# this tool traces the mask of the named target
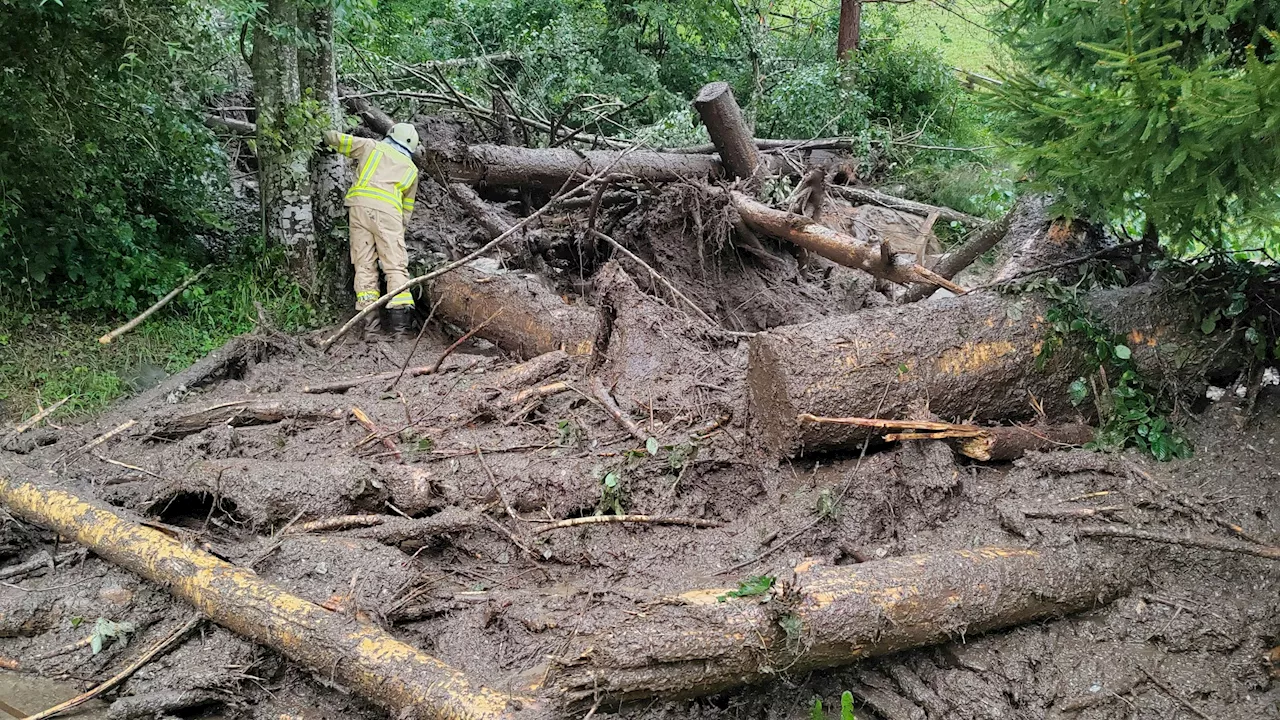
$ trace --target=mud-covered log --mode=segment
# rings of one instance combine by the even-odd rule
[[[1061,425],[1029,426],[999,426],[984,428],[982,433],[972,438],[962,439],[955,442],[957,451],[968,457],[983,461],[1006,461],[1020,458],[1028,451],[1046,451],[1087,444],[1094,439],[1093,427],[1078,423],[1069,423]]]
[[[527,698],[517,698],[480,685],[449,665],[393,638],[376,625],[359,620],[348,613],[331,611],[264,581],[250,569],[238,567],[127,518],[113,510],[91,504],[67,492],[0,475],[0,505],[15,516],[75,541],[104,559],[161,586],[232,632],[276,651],[389,711],[391,716],[408,720],[505,720],[541,716],[540,707]]]
[[[570,355],[585,355],[592,351],[599,324],[597,313],[582,306],[569,304],[534,275],[499,268],[482,260],[437,278],[430,285],[431,303],[438,303],[437,315],[460,327],[472,328],[489,319],[477,335],[522,359],[527,359],[557,350],[563,350]]]
[[[721,159],[726,175],[731,179],[755,178],[761,166],[760,154],[755,144],[751,130],[747,125],[728,82],[713,82],[702,87],[693,102]]]
[[[932,413],[946,421],[1001,422],[1032,417],[1037,403],[1054,422],[1071,420],[1078,412],[1070,401],[1069,386],[1088,369],[1084,358],[1067,344],[1042,363],[1036,361],[1051,330],[1044,321],[1048,303],[1036,296],[1009,297],[983,291],[963,296],[870,310],[802,325],[777,328],[751,338],[748,366],[748,404],[754,437],[773,452],[786,456],[849,447],[876,431],[862,427],[800,421],[799,416],[907,418],[913,403],[926,400]],[[1241,364],[1241,347],[1217,337],[1206,337],[1193,327],[1190,305],[1152,283],[1128,288],[1095,292],[1082,299],[1087,308],[1126,341],[1140,370],[1187,393],[1202,392],[1205,373],[1229,371]]]
[[[819,566],[810,560],[795,569],[794,578],[780,577],[768,596],[728,597],[734,586],[691,591],[665,602],[649,603],[644,613],[632,613],[619,624],[598,628],[575,641],[580,654],[564,658],[564,668],[551,676],[547,690],[570,701],[602,697],[613,700],[706,695],[736,686],[773,679],[783,670],[793,675],[1050,617],[1091,609],[1116,597],[1127,587],[1129,573],[1108,556],[1072,550],[1026,550],[989,547],[901,557],[851,566]]]
[[[920,283],[943,286],[956,293],[963,293],[964,289],[953,284],[917,263],[914,254],[894,254],[885,244],[873,245],[804,216],[773,208],[757,201],[741,192],[729,191],[730,199],[745,224],[753,231],[789,242],[846,267],[863,270],[874,276],[901,284]]]
[[[195,411],[186,410],[173,412],[156,420],[154,434],[161,437],[178,437],[194,433],[218,425],[242,426],[277,423],[289,418],[309,422],[321,422],[341,419],[347,410],[326,401],[319,401],[304,395],[279,398],[264,397],[244,399],[213,404]]]

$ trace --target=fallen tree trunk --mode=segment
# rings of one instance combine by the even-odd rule
[[[440,168],[450,180],[491,185],[529,187],[555,192],[573,177],[585,177],[603,168],[612,166],[612,173],[651,182],[675,182],[692,179],[703,180],[723,177],[722,167],[717,157],[704,155],[686,155],[645,151],[626,152],[614,150],[595,150],[579,151],[565,147],[532,149],[512,146],[474,145],[448,150],[423,149],[422,153],[428,161]]]
[[[932,269],[941,276],[949,280],[954,278],[962,271],[967,268],[982,255],[1002,241],[1009,232],[1013,215],[1016,211],[1016,207],[996,222],[987,224],[974,231],[972,235],[964,243],[941,258]],[[908,290],[901,299],[901,303],[911,303],[927,298],[935,292],[935,286],[921,285]]]
[[[909,418],[912,403],[927,399],[931,413],[946,420],[993,423],[1032,417],[1037,404],[1053,421],[1068,420],[1076,414],[1068,389],[1074,379],[1086,373],[1087,361],[1067,344],[1042,363],[1037,361],[1050,330],[1043,321],[1049,303],[1035,296],[1004,297],[991,293],[974,293],[966,296],[928,301],[927,305],[893,306],[760,333],[751,339],[748,366],[748,405],[753,434],[760,443],[782,456],[850,447],[875,431],[857,426],[804,422],[798,416]],[[1164,295],[1156,283],[1115,290],[1097,291],[1082,299],[1087,308],[1127,343],[1140,370],[1187,393],[1201,392],[1208,371],[1224,372],[1239,367],[1243,357],[1239,339],[1225,344],[1221,337],[1207,337],[1195,330],[1190,306]]]
[[[159,532],[129,520],[114,511],[91,504],[67,492],[0,476],[0,503],[14,515],[80,543],[100,557],[165,588],[227,629],[278,652],[323,676],[332,679],[403,720],[503,720],[545,716],[531,699],[511,696],[474,683],[460,671],[397,640],[373,624],[359,621],[348,613],[330,611],[267,582],[251,570],[237,567]]]
[[[835,185],[830,188],[833,193],[857,203],[871,203],[925,217],[937,213],[939,219],[945,222],[957,222],[974,227],[985,225],[990,221],[949,208],[922,203],[892,196],[869,188]]]
[[[722,82],[713,82],[702,87],[693,102],[722,161],[727,176],[734,179],[743,178],[755,181],[761,165],[761,157],[728,83]]]
[[[161,437],[179,437],[198,432],[217,425],[243,426],[275,423],[288,419],[316,422],[340,420],[348,409],[304,396],[292,396],[287,398],[250,398],[220,403],[195,411],[179,411],[155,420],[154,435]]]
[[[856,662],[863,659],[1092,608],[1116,598],[1129,585],[1128,574],[1108,555],[1069,550],[1040,551],[989,547],[900,557],[853,566],[823,567],[808,561],[795,569],[795,583],[779,581],[765,596],[732,597],[733,587],[696,590],[662,602],[648,603],[645,612],[622,615],[625,619],[583,632],[575,647],[581,654],[564,658],[544,689],[572,704],[602,697],[610,701],[706,695],[736,686]]]
[[[957,294],[963,294],[965,290],[917,263],[914,254],[893,254],[887,244],[873,245],[831,228],[804,216],[776,209],[755,200],[743,193],[730,191],[730,198],[742,219],[750,229],[789,242],[844,266],[863,270],[874,276],[901,284],[922,283],[944,287]]]
[[[599,318],[596,312],[579,305],[569,305],[535,276],[513,271],[500,270],[487,263],[474,263],[432,280],[429,292],[438,316],[460,327],[472,328],[489,318],[493,318],[476,334],[522,359],[527,359],[557,350],[563,350],[570,355],[585,355],[591,353],[599,327]]]

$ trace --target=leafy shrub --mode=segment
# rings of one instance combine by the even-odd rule
[[[217,227],[214,198],[224,185],[223,156],[200,120],[197,94],[208,87],[208,77],[194,52],[208,37],[207,17],[183,0],[133,0],[122,4],[75,0],[6,0],[0,13],[0,69],[0,135],[11,140],[0,146],[0,252],[10,260],[0,266],[0,281],[35,300],[51,300],[73,308],[110,308],[129,313],[172,286],[189,270],[182,256],[196,247],[197,233]]]

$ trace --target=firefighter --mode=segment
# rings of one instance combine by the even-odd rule
[[[400,123],[393,126],[385,139],[380,142],[333,131],[324,132],[324,142],[339,153],[355,159],[358,165],[355,181],[345,196],[345,204],[349,209],[350,246],[357,311],[379,299],[378,264],[386,278],[387,291],[391,292],[408,282],[405,225],[413,211],[418,181],[418,172],[412,158],[420,143],[417,131],[410,123]],[[393,296],[386,306],[387,331],[398,336],[410,331],[413,320],[414,301],[410,292],[406,291]],[[381,326],[377,313],[370,313],[365,322],[364,333],[376,332]]]

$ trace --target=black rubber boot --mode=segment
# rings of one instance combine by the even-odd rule
[[[376,310],[366,315],[362,323],[361,332],[362,339],[369,340],[374,339],[381,334],[382,328],[382,324],[380,316],[380,310]]]
[[[397,339],[406,337],[412,334],[414,314],[414,309],[410,305],[387,308],[387,333]]]

